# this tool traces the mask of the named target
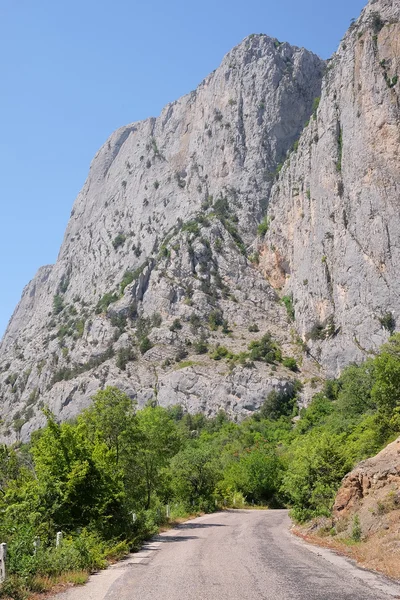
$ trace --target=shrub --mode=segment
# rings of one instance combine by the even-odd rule
[[[194,333],[196,333],[201,325],[201,320],[199,315],[195,313],[192,313],[190,317],[189,321],[191,325],[191,331]]]
[[[125,243],[126,237],[124,234],[118,234],[114,239],[112,242],[113,247],[116,249],[121,246]]]
[[[255,324],[251,324],[248,328],[248,331],[251,332],[259,332],[260,330],[257,324],[253,323]]]
[[[317,112],[319,107],[320,101],[320,97],[316,97],[313,102],[312,111],[313,117],[315,120],[317,116]]]
[[[360,521],[359,517],[357,514],[354,516],[352,528],[351,537],[353,541],[357,542],[361,541],[361,537],[362,533]]]
[[[340,173],[342,170],[342,166],[343,146],[343,133],[341,127],[339,130],[337,143],[338,145],[338,159],[336,165],[336,170]]]
[[[284,305],[285,305],[290,322],[295,320],[295,312],[293,302],[293,296],[291,295],[289,296],[283,296],[281,300]]]
[[[314,341],[318,340],[322,340],[326,338],[326,333],[324,325],[320,322],[316,321],[312,327],[312,328],[307,337],[312,340]]]
[[[182,329],[182,325],[180,319],[176,318],[173,322],[169,329],[171,330],[169,331],[175,332]]]
[[[210,312],[208,320],[209,325],[211,330],[216,330],[219,326],[223,325],[223,316],[221,311],[217,310],[214,310]]]
[[[371,13],[371,22],[372,28],[375,34],[378,34],[384,26],[384,23],[379,13],[378,12],[375,12]]]
[[[214,246],[216,251],[219,253],[221,253],[223,248],[223,242],[221,238],[216,238],[214,242]]]
[[[56,294],[53,299],[53,313],[56,315],[60,313],[64,308],[64,304],[63,299],[59,294]]]
[[[153,345],[149,338],[146,335],[141,341],[139,345],[139,348],[142,355],[143,355],[149,350],[153,347]]]
[[[204,354],[208,352],[208,346],[205,340],[203,339],[199,339],[201,340],[197,340],[193,343],[193,347],[195,354]]]
[[[135,360],[136,358],[135,353],[134,353],[132,348],[122,348],[117,352],[116,365],[118,368],[124,371],[126,368],[127,363]]]
[[[258,341],[252,341],[248,347],[250,351],[250,356],[251,360],[264,361],[268,363],[272,363],[276,361],[280,361],[282,358],[281,352],[276,342],[273,341],[271,335],[267,333]]]
[[[218,346],[210,355],[212,359],[216,360],[220,360],[223,358],[233,358],[233,355],[226,347],[222,346]]]
[[[257,231],[258,235],[261,237],[265,236],[265,235],[268,231],[270,223],[269,218],[266,216],[261,222],[258,226]]]
[[[196,237],[200,235],[200,231],[198,222],[194,220],[191,220],[183,225],[182,227],[182,231],[187,232],[194,235]]]
[[[162,317],[160,313],[156,312],[151,316],[151,326],[157,328],[161,326],[162,322]]]
[[[127,323],[127,316],[121,313],[116,313],[112,312],[110,316],[110,321],[113,326],[118,328],[121,333],[123,332],[125,328]]]
[[[396,326],[396,322],[392,313],[390,312],[385,312],[379,319],[380,322],[383,328],[387,330],[392,334],[394,331]]]
[[[119,299],[118,298],[117,294],[109,292],[103,295],[103,296],[98,302],[96,306],[95,311],[97,314],[104,312],[106,312],[107,309],[110,304],[115,302]]]
[[[125,289],[128,285],[134,281],[134,273],[131,271],[127,270],[124,274],[123,278],[120,284],[121,296],[124,293]]]
[[[285,357],[282,362],[283,366],[289,369],[294,372],[298,371],[298,367],[295,359],[291,357]]]

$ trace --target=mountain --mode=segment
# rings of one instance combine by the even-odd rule
[[[337,375],[344,366],[374,353],[395,328],[400,316],[399,242],[400,226],[399,200],[400,194],[400,136],[399,85],[400,61],[399,46],[400,28],[399,23],[400,3],[392,0],[370,1],[357,21],[352,24],[343,39],[337,52],[329,62],[319,105],[315,105],[312,117],[300,139],[296,150],[285,163],[272,193],[268,211],[271,227],[261,251],[264,271],[269,280],[283,286],[286,295],[292,295],[296,314],[296,329],[329,375]]]
[[[328,65],[314,54],[263,35],[251,35],[225,56],[219,68],[205,79],[194,92],[165,107],[159,117],[128,125],[115,132],[95,156],[85,185],[76,199],[56,264],[41,268],[25,289],[0,345],[1,439],[25,439],[45,421],[40,409],[45,404],[61,419],[71,418],[88,405],[95,390],[114,384],[142,405],[153,398],[163,405],[181,404],[188,410],[215,414],[222,408],[238,419],[256,410],[273,390],[280,398],[297,390],[296,377],[303,382],[302,399],[306,402],[325,375],[336,374],[345,365],[375,349],[394,328],[399,309],[395,271],[397,263],[399,160],[398,50],[398,2],[372,0],[346,34],[339,49]]]

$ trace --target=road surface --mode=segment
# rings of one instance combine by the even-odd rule
[[[380,576],[356,567],[347,559],[336,555],[329,550],[312,547],[289,533],[290,521],[286,510],[232,510],[204,516],[186,523],[155,538],[143,547],[142,551],[102,573],[92,576],[88,584],[82,588],[75,588],[57,596],[55,600],[387,600],[391,598],[400,598],[400,585]]]

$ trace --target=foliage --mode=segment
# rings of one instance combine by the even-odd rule
[[[62,296],[61,296],[58,294],[56,294],[53,299],[53,313],[56,315],[60,313],[64,308],[64,302]]]
[[[126,368],[127,363],[135,360],[136,358],[135,354],[132,348],[131,347],[127,347],[125,348],[121,348],[117,353],[116,361],[116,365],[119,369],[123,370],[127,369]]]
[[[216,330],[219,326],[223,325],[223,315],[221,311],[217,310],[212,310],[209,315],[208,322],[211,330]]]
[[[282,361],[282,365],[287,368],[295,372],[298,371],[298,368],[296,360],[292,357],[285,357]]]
[[[316,97],[313,102],[312,111],[314,120],[315,120],[317,116],[317,112],[319,107],[321,97]]]
[[[146,336],[141,339],[139,346],[140,351],[142,355],[144,354],[153,347],[153,345],[149,338]]]
[[[268,231],[270,223],[269,218],[266,216],[260,223],[258,226],[257,230],[257,234],[261,237],[264,237]]]
[[[179,318],[175,318],[170,328],[170,331],[175,332],[182,329],[182,325],[180,320]]]
[[[272,363],[276,361],[281,361],[282,357],[281,351],[277,343],[273,341],[271,335],[267,333],[258,341],[253,341],[249,344],[250,356],[252,360],[260,361],[264,361],[268,363]]]
[[[110,304],[115,303],[118,299],[118,295],[114,293],[108,292],[103,295],[99,300],[94,311],[98,314],[106,311]]]
[[[112,242],[114,249],[116,249],[123,245],[124,244],[126,240],[126,236],[123,234],[119,233],[114,239]]]
[[[281,298],[282,303],[285,305],[289,320],[294,322],[295,318],[295,311],[293,301],[293,296],[291,295],[286,295]]]
[[[359,365],[349,365],[338,379],[327,381],[308,407],[302,409],[295,423],[299,382],[294,381],[283,390],[270,392],[259,410],[239,424],[230,421],[224,411],[209,419],[203,414],[189,414],[181,405],[165,409],[157,405],[157,388],[145,409],[136,410],[135,402],[117,388],[109,387],[96,393],[90,406],[75,421],[60,424],[46,409],[47,426],[33,435],[29,445],[15,448],[0,445],[0,537],[9,547],[8,567],[10,576],[0,593],[22,598],[28,590],[46,589],[45,579],[69,571],[78,581],[88,571],[104,566],[108,558],[117,558],[154,533],[165,520],[165,504],[172,505],[177,516],[196,510],[212,511],[220,503],[238,507],[250,502],[272,506],[289,506],[295,519],[301,522],[321,514],[329,517],[336,492],[344,475],[359,461],[373,455],[400,432],[400,334],[395,334],[376,356]],[[249,346],[249,354],[255,360],[274,361],[282,359],[278,344],[267,334]],[[239,360],[224,347],[218,346],[210,356]],[[354,521],[351,538],[356,542],[361,536],[361,525]],[[64,531],[64,541],[57,550],[54,546],[56,531]],[[144,319],[139,328],[142,335],[152,323]],[[33,543],[38,536],[42,543],[35,555]],[[117,354],[121,369],[127,357]]]
[[[383,328],[387,330],[392,334],[393,334],[396,326],[396,322],[394,317],[392,313],[390,312],[385,312],[379,319],[380,322]]]

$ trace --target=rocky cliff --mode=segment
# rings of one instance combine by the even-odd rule
[[[343,538],[361,542],[353,547],[353,556],[366,567],[381,571],[395,578],[400,578],[399,510],[400,512],[400,437],[375,456],[362,462],[344,478],[342,485],[337,495],[333,512],[333,524],[336,535],[333,539],[340,544]],[[345,548],[349,549],[348,544]]]
[[[25,289],[0,346],[1,438],[26,437],[44,421],[39,408],[47,404],[59,418],[71,418],[87,405],[96,389],[116,384],[142,405],[152,398],[164,405],[180,403],[189,410],[214,414],[222,407],[233,417],[241,417],[258,408],[270,391],[292,392],[295,377],[303,380],[305,400],[325,374],[335,374],[351,360],[360,360],[387,338],[399,315],[399,149],[399,3],[391,0],[372,0],[346,34],[328,66],[314,54],[263,35],[250,36],[225,56],[220,67],[205,79],[194,92],[165,107],[160,116],[126,126],[115,132],[94,158],[87,181],[76,200],[56,264],[42,268]]]
[[[389,529],[389,524],[393,522],[398,530],[398,512],[394,512],[400,510],[400,437],[375,456],[363,461],[345,477],[336,498],[333,510],[334,519],[339,526],[339,534],[344,535],[352,530],[354,516],[358,515],[362,534],[367,535],[380,531]]]
[[[394,329],[400,315],[399,243],[400,225],[399,201],[400,189],[400,122],[399,101],[400,47],[399,2],[395,0],[372,0],[346,33],[337,52],[329,62],[320,100],[315,103],[312,117],[294,150],[280,171],[279,178],[272,192],[269,208],[270,227],[265,244],[260,245],[261,263],[267,278],[272,284],[283,288],[285,294],[292,296],[296,314],[296,328],[312,353],[331,375],[336,375],[349,361],[360,360],[377,349]]]
[[[42,268],[26,288],[0,344],[0,388],[3,438],[25,437],[44,421],[40,409],[45,404],[62,419],[71,418],[90,402],[91,395],[100,387],[117,384],[141,405],[153,397],[164,405],[182,403],[188,410],[215,413],[221,408],[238,417],[258,408],[270,390],[290,391],[295,374],[287,367],[247,358],[248,345],[268,332],[286,355],[293,355],[288,317],[275,292],[256,267],[252,244],[268,203],[274,172],[300,133],[319,93],[325,63],[312,53],[261,35],[248,37],[223,59],[221,66],[188,95],[165,107],[160,116],[126,126],[115,132],[95,156],[86,183],[75,202],[56,264]]]

